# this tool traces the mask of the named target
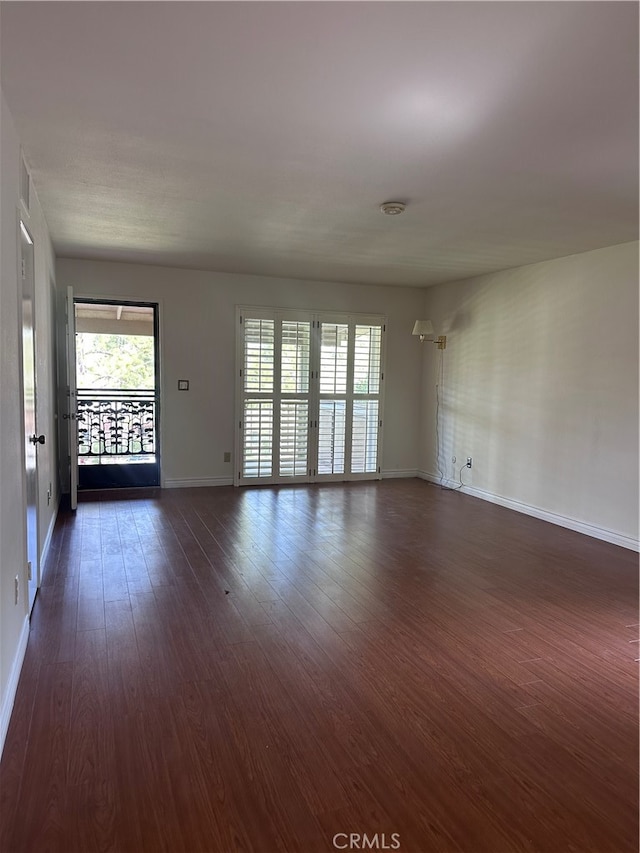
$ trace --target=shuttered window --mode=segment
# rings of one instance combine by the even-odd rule
[[[281,402],[280,435],[280,477],[304,476],[307,474],[309,413],[309,407],[307,400],[287,400]]]
[[[271,398],[274,382],[274,334],[275,322],[271,319],[248,318],[244,329],[244,359],[243,382],[245,394],[243,410],[244,432],[243,477],[249,478],[272,477],[273,428],[273,402]]]
[[[249,399],[244,402],[244,443],[243,476],[248,478],[271,477],[272,473],[273,431],[273,401]]]
[[[349,327],[345,324],[336,324],[322,322],[321,327],[320,385],[320,393],[339,394],[347,394],[347,370]]]
[[[380,326],[355,325],[354,385],[354,394],[378,394],[380,389],[381,363],[381,352],[382,330]]]
[[[273,320],[247,318],[245,326],[244,339],[244,386],[246,392],[272,392],[274,377],[274,329],[275,325]]]
[[[317,470],[318,474],[345,474],[345,441],[346,419],[346,401],[320,400],[319,409],[318,436],[318,461]]]
[[[352,473],[372,473],[376,471],[378,465],[377,452],[378,424],[379,420],[378,413],[378,400],[353,400],[352,443],[351,468]]]
[[[381,362],[382,328],[378,325],[363,325],[357,324],[355,328],[354,347],[354,374],[352,412],[352,444],[351,467],[352,473],[374,473],[378,468],[379,395],[381,376]]]
[[[356,479],[380,476],[381,405],[384,319],[329,315],[309,315],[299,312],[247,308],[238,310],[238,337],[239,379],[238,390],[239,438],[236,483]]]

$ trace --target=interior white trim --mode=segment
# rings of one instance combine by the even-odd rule
[[[25,617],[23,626],[17,646],[2,706],[0,717],[0,758],[1,758],[12,713],[19,680],[20,675],[26,651],[29,634],[29,618]]]
[[[58,497],[51,519],[40,557],[40,585],[42,582],[47,565],[47,559],[58,514],[60,505],[60,500]]]
[[[168,478],[164,480],[164,488],[170,489],[175,488],[209,487],[222,486],[229,486],[233,485],[233,477],[215,477],[213,478],[188,478],[176,479]]]
[[[505,507],[583,534],[635,551],[640,551],[640,541],[607,529],[598,527],[575,519],[558,514],[512,499],[469,486],[463,486],[458,490],[464,493]],[[457,488],[460,483],[447,479],[441,481],[441,477],[419,470],[418,477],[427,481],[447,487]]]

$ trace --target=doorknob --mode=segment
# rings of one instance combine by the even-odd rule
[[[35,435],[30,436],[29,441],[35,445],[39,443],[40,444],[44,445],[45,443],[45,435],[40,435],[40,436],[33,434]]]

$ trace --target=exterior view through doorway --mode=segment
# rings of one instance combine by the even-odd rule
[[[159,401],[158,362],[158,327],[157,304],[82,300],[74,301],[75,327],[75,357],[77,392],[76,402],[78,485],[79,490],[155,486],[160,484],[160,469],[158,445]]]

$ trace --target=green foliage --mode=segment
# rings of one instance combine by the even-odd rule
[[[76,337],[77,388],[108,389],[151,389],[155,388],[154,349],[154,338],[150,336],[103,334],[80,332]]]

